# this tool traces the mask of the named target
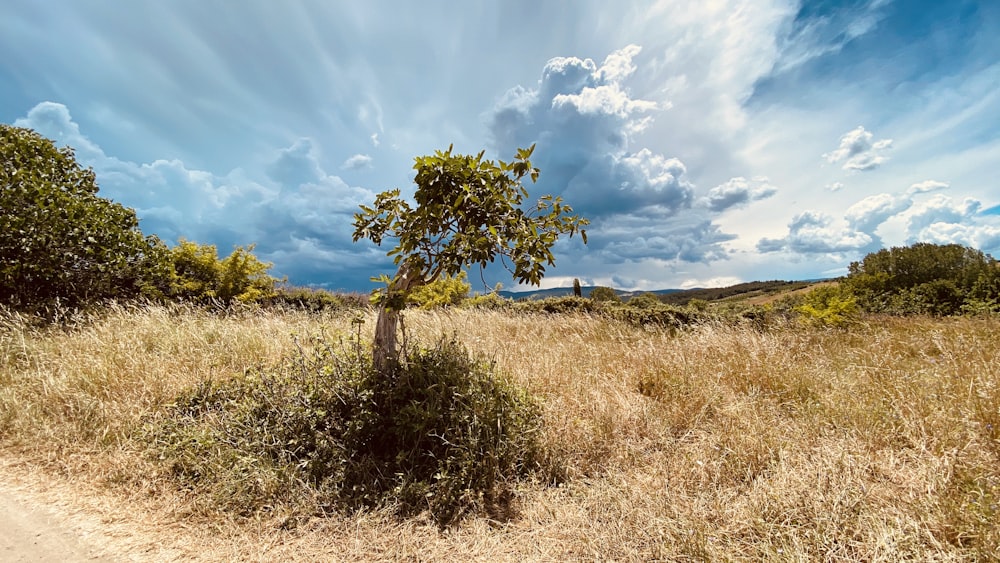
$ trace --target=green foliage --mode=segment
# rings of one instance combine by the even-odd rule
[[[247,516],[283,504],[306,516],[332,509],[349,511],[386,505],[407,516],[427,509],[441,526],[448,525],[468,511],[503,509],[511,498],[513,479],[529,475],[539,467],[540,407],[523,391],[495,374],[493,364],[471,359],[465,349],[452,340],[442,340],[434,348],[413,350],[390,377],[376,372],[356,342],[354,349],[336,349],[324,340],[316,339],[312,347],[274,370],[256,370],[223,382],[208,381],[182,395],[160,418],[147,426],[154,457],[167,465],[171,474],[184,486],[210,492],[221,508]]]
[[[535,182],[540,172],[529,161],[533,148],[519,149],[513,162],[483,160],[483,151],[476,156],[453,155],[451,146],[447,151],[415,159],[415,207],[401,197],[399,189],[383,192],[377,196],[373,207],[362,206],[362,212],[355,215],[354,241],[366,238],[380,245],[387,236],[399,242],[388,253],[398,264],[405,260],[429,283],[442,275],[456,276],[467,265],[486,266],[498,257],[511,262],[513,275],[518,281],[539,285],[547,265],[555,264],[551,248],[560,235],[580,233],[585,242],[587,220],[571,214],[572,208],[563,204],[561,198],[544,195],[532,208],[524,209],[523,200],[528,194],[521,181],[527,175]]]
[[[654,309],[662,307],[663,305],[656,294],[647,292],[630,298],[627,302],[627,306],[645,309]]]
[[[597,286],[592,289],[589,295],[590,299],[597,301],[603,301],[620,302],[621,300],[617,293],[611,287]]]
[[[273,296],[267,301],[270,306],[284,307],[315,312],[326,311],[333,311],[343,309],[360,309],[368,306],[368,295],[359,293],[345,294],[338,294],[323,289],[289,286],[285,285],[277,287]]]
[[[687,301],[687,306],[692,309],[701,312],[706,312],[709,306],[709,302],[703,299],[694,298]]]
[[[522,312],[556,314],[569,314],[578,313],[596,315],[612,320],[636,326],[677,329],[716,320],[713,316],[706,313],[700,313],[663,304],[658,304],[654,307],[637,307],[613,301],[602,301],[589,298],[579,298],[567,296],[533,300],[518,301],[513,306],[514,310]]]
[[[970,313],[981,314],[996,313],[1000,312],[1000,263],[995,262],[991,267],[982,272],[973,285],[963,306],[963,310]]]
[[[468,297],[471,287],[467,280],[466,272],[462,271],[457,276],[445,276],[427,284],[422,285],[414,289],[408,296],[408,301],[423,309],[429,309],[457,305],[461,303]]]
[[[239,246],[221,262],[221,278],[217,296],[227,302],[234,300],[244,303],[250,303],[272,297],[275,292],[275,285],[279,281],[266,273],[273,264],[261,262],[252,252],[256,246],[252,244],[246,247]]]
[[[94,171],[79,167],[71,148],[59,149],[49,140],[28,129],[0,124],[0,284],[0,300],[16,309],[40,310],[56,304],[71,307],[79,307],[110,299],[130,299],[144,296],[155,297],[168,287],[161,280],[169,271],[165,248],[156,237],[144,237],[133,210],[99,196]]]
[[[215,298],[221,281],[221,266],[215,245],[203,245],[181,238],[177,246],[170,250],[170,254],[174,267],[172,294],[176,297],[186,300],[199,301]]]
[[[821,285],[810,291],[803,297],[802,303],[794,309],[806,322],[825,326],[840,327],[845,326],[854,321],[859,313],[859,309],[855,298],[844,286],[838,285]]]
[[[224,259],[219,259],[215,245],[204,245],[181,239],[178,245],[169,251],[174,267],[171,293],[174,297],[197,302],[206,302],[217,300],[226,303],[237,301],[244,303],[251,303],[274,297],[276,283],[280,281],[267,274],[272,264],[261,262],[253,253],[254,245],[236,247],[232,253]]]
[[[901,314],[953,315],[977,303],[988,306],[989,295],[989,281],[996,271],[996,261],[978,250],[955,244],[941,245],[926,243],[917,243],[908,247],[895,247],[868,254],[862,261],[852,263],[845,284],[856,297],[860,306],[867,311]]]

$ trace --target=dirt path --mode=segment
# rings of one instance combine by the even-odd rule
[[[36,503],[8,484],[0,482],[0,560],[9,563],[21,562],[58,563],[93,562],[113,562],[90,542],[87,531],[69,521],[66,517]]]

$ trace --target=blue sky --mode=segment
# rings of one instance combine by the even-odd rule
[[[257,243],[257,253],[292,283],[350,290],[370,288],[370,276],[393,271],[384,249],[351,241],[352,214],[378,192],[395,187],[412,192],[412,158],[454,145],[457,151],[510,159],[517,147],[537,143],[534,162],[542,171],[531,195],[558,194],[592,221],[587,247],[576,238],[559,242],[544,287],[582,283],[632,289],[714,286],[754,280],[819,278],[843,274],[849,263],[878,248],[921,241],[970,245],[1000,257],[1000,2],[988,1],[857,0],[851,1],[736,0],[640,2],[451,2],[193,1],[7,0],[0,5],[0,122],[26,126],[75,149],[79,160],[96,171],[102,195],[136,209],[143,229],[173,243],[180,237],[217,245],[224,256],[235,245]],[[490,270],[486,280],[513,287],[508,275]]]

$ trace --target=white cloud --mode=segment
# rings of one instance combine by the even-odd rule
[[[841,190],[845,187],[843,183],[839,182],[834,182],[825,186],[825,189],[831,192],[837,192]]]
[[[830,163],[837,163],[844,162],[842,168],[846,170],[867,171],[877,168],[889,158],[881,154],[891,146],[893,141],[889,139],[873,141],[873,133],[866,131],[864,127],[860,126],[855,129],[841,136],[839,148],[822,156]]]
[[[845,218],[852,229],[872,235],[880,225],[890,218],[909,208],[913,202],[908,198],[884,193],[867,197],[850,206],[845,213]]]
[[[920,241],[941,244],[958,244],[983,250],[988,253],[993,254],[1000,248],[1000,227],[981,225],[977,226],[944,222],[933,222],[922,229],[915,238]]]
[[[856,253],[872,246],[873,239],[871,235],[853,229],[842,220],[837,222],[829,215],[812,211],[805,211],[796,215],[789,224],[789,234],[781,239],[764,238],[758,242],[757,249],[761,252],[775,252],[783,250],[799,254],[817,254]]]
[[[700,202],[714,212],[720,212],[730,208],[745,206],[752,202],[768,198],[774,195],[778,191],[775,187],[769,184],[767,178],[757,178],[753,180],[749,180],[743,177],[735,177],[725,183],[715,187],[710,190],[707,197]]]
[[[341,167],[342,169],[358,170],[366,168],[370,168],[373,160],[371,156],[364,154],[355,154],[346,160]]]
[[[934,191],[942,189],[948,188],[949,184],[933,180],[928,180],[912,184],[907,191],[908,194],[912,195]]]
[[[633,61],[642,49],[633,44],[609,55],[599,67],[593,60],[559,56],[548,61],[536,88],[513,87],[506,92],[490,116],[491,132],[501,155],[512,154],[515,148],[537,143],[533,163],[541,169],[538,192],[561,194],[574,210],[591,219],[589,250],[616,262],[643,254],[650,258],[687,261],[707,261],[726,257],[719,244],[732,237],[721,232],[704,212],[693,209],[695,187],[688,178],[685,163],[646,147],[631,149],[635,135],[650,123],[651,116],[660,106],[653,101],[633,98],[625,82],[639,68]]]

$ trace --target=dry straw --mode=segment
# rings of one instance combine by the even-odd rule
[[[233,519],[167,481],[135,441],[142,421],[195,383],[275,363],[294,350],[295,335],[323,333],[334,338],[352,334],[351,315],[251,312],[221,317],[187,308],[118,308],[69,328],[38,329],[11,314],[0,320],[0,453],[2,477],[80,508],[79,515],[97,518],[109,553],[137,560],[466,560],[501,561],[608,560],[825,560],[829,561],[1000,560],[1000,346],[996,319],[870,319],[846,331],[790,326],[766,330],[715,323],[676,333],[641,329],[583,315],[543,315],[464,310],[407,313],[408,338],[429,341],[453,333],[472,350],[488,356],[544,403],[546,447],[566,473],[561,484],[526,483],[518,490],[518,515],[505,522],[473,517],[442,533],[426,517],[400,521],[378,512],[318,518],[288,529],[280,507],[251,519]]]

